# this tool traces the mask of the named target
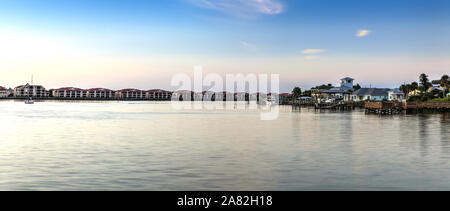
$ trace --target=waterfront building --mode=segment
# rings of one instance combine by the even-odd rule
[[[101,99],[116,99],[116,92],[112,90],[104,88],[94,88],[86,90],[86,98]]]
[[[258,93],[253,93],[249,95],[249,101],[255,101],[257,102],[262,101],[266,99],[267,99],[267,95],[268,94],[264,93],[256,92]]]
[[[203,92],[194,92],[193,99],[195,101],[199,102],[203,101]]]
[[[391,89],[383,88],[361,88],[353,93],[352,95],[351,93],[351,99],[354,101],[380,101],[389,100],[390,98],[390,93],[388,92],[392,91]],[[392,92],[392,97],[396,96],[397,98],[399,93],[395,91]],[[403,93],[400,94],[403,95]]]
[[[146,91],[130,88],[132,89],[123,89],[116,92],[116,98],[119,99],[129,99],[127,100],[134,99],[146,99],[147,93],[146,95]]]
[[[146,99],[153,100],[170,100],[172,95],[172,92],[164,90],[159,89],[156,89],[152,90],[148,90],[146,93]]]
[[[350,101],[351,99],[351,95],[354,90],[354,81],[355,79],[349,77],[345,77],[340,80],[338,86],[330,89],[329,90],[325,89],[315,90],[311,90],[312,92],[312,96],[316,99],[341,99],[345,101]]]
[[[392,89],[388,91],[389,100],[391,101],[395,101],[402,102],[404,98],[405,97],[403,92],[400,89],[396,88],[397,89]]]
[[[65,87],[63,88],[55,89],[51,92],[53,97],[60,98],[86,98],[87,96],[87,91],[80,88],[70,87]]]
[[[224,91],[222,92],[216,92],[215,95],[215,101],[234,101],[234,94],[229,92]]]
[[[0,86],[0,98],[4,98],[8,97],[10,93],[9,94],[9,90],[4,87]]]
[[[432,86],[435,87],[443,89],[445,88],[441,86],[441,80],[433,80],[432,82]],[[448,82],[450,83],[450,78]]]
[[[215,100],[215,97],[216,93],[211,91],[203,91],[202,93],[203,101],[208,101],[206,102],[213,101]]]
[[[239,93],[234,93],[234,97],[235,101],[249,101],[250,96],[249,95],[248,93],[242,92],[237,92]]]
[[[192,101],[194,98],[194,94],[196,94],[192,91],[184,90],[179,90],[174,92],[173,92],[172,96],[172,100],[177,101]]]
[[[43,86],[39,85],[31,85],[27,83],[26,85],[22,85],[15,88],[14,89],[14,97],[37,97],[35,98],[49,97],[49,91],[46,90]]]
[[[279,103],[282,104],[287,104],[292,100],[293,96],[292,94],[287,93],[283,93],[279,95]]]

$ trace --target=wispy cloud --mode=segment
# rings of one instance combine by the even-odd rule
[[[302,51],[302,54],[318,54],[327,52],[327,50],[323,49],[306,49]]]
[[[258,49],[255,45],[244,41],[240,41],[240,46],[244,49],[248,51],[258,51]]]
[[[371,34],[371,31],[369,30],[359,30],[356,35],[358,37],[363,37],[367,36]]]
[[[278,0],[184,0],[199,7],[216,10],[233,15],[245,17],[246,16],[262,15],[274,15],[281,14],[284,9],[284,5]]]
[[[306,49],[302,51],[302,55],[303,54],[307,55],[304,57],[306,61],[307,60],[316,60],[320,58],[319,54],[327,52],[327,50],[325,49]]]

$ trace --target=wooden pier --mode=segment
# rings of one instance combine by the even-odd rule
[[[346,102],[340,101],[342,102],[328,103],[320,103],[312,101],[313,102],[294,102],[293,105],[293,110],[297,110],[301,108],[302,107],[314,107],[314,109],[319,110],[341,110],[339,111],[353,110],[356,108],[362,108],[364,107],[364,103],[354,102]]]
[[[405,112],[408,113],[412,113],[435,112],[450,112],[450,103],[446,102],[402,102],[404,103],[396,102],[366,102],[365,105],[366,113],[372,113],[384,115],[388,114],[389,115],[401,113]]]
[[[389,115],[400,113],[404,110],[403,109],[402,103],[398,102],[366,102],[365,105],[365,109],[366,113],[372,113],[385,115],[386,114],[391,114]]]

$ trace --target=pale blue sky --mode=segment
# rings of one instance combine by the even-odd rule
[[[428,72],[433,78],[450,71],[450,2],[443,0],[339,0],[170,0],[158,1],[136,0],[33,0],[0,0],[0,34],[4,48],[0,52],[4,58],[0,62],[0,71],[8,76],[0,80],[0,85],[13,86],[27,79],[31,72],[45,85],[51,88],[66,84],[76,86],[105,86],[116,88],[132,86],[138,88],[169,87],[171,75],[177,72],[190,72],[193,65],[203,65],[206,71],[224,74],[230,72],[244,72],[255,73],[264,72],[281,73],[282,90],[287,91],[294,85],[308,87],[320,83],[336,82],[342,76],[353,76],[362,84],[390,87],[416,79],[419,72]]]

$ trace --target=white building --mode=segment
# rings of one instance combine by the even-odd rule
[[[351,94],[352,101],[357,101],[355,102],[362,101],[393,101],[402,102],[404,98],[404,93],[398,89],[380,88],[362,88]]]
[[[5,98],[9,96],[10,95],[10,91],[7,89],[1,86],[0,87],[0,98]]]
[[[324,89],[320,90],[313,90],[313,91],[312,95],[317,99],[341,99],[345,101],[351,101],[351,94],[354,90],[354,81],[355,79],[348,77],[344,78],[342,78],[339,82],[338,86],[330,89],[328,90]]]
[[[35,85],[25,84],[27,85],[22,85],[15,88],[14,89],[14,97],[38,97],[36,98],[45,97],[49,97],[49,93],[43,86],[39,85]]]
[[[404,98],[404,94],[401,90],[397,88],[398,89],[392,89],[388,92],[389,100],[391,101],[395,101],[402,102]]]

